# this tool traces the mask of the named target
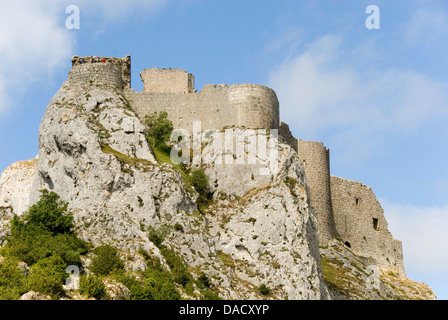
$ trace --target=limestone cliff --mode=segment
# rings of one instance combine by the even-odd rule
[[[148,239],[148,226],[169,230],[164,243],[182,256],[191,269],[198,274],[205,271],[219,289],[222,297],[232,299],[259,298],[258,286],[265,282],[272,290],[272,297],[280,299],[321,299],[329,297],[321,270],[315,216],[308,206],[304,174],[296,153],[289,146],[280,144],[279,171],[275,177],[250,184],[250,191],[241,196],[215,191],[214,201],[204,213],[199,213],[196,203],[197,193],[187,189],[180,173],[171,165],[157,163],[146,139],[144,127],[119,91],[109,86],[86,86],[64,83],[48,105],[39,130],[39,156],[29,196],[31,204],[38,200],[39,190],[46,188],[54,191],[69,203],[69,209],[74,214],[78,235],[95,246],[108,242],[123,251],[128,269],[146,268],[138,252],[142,249],[160,257],[158,248]],[[214,178],[218,185],[238,184],[229,165],[219,168],[227,173]],[[173,228],[174,224],[182,225],[182,232]]]

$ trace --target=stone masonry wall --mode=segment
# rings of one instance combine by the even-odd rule
[[[280,141],[289,145],[297,152],[298,150],[298,144],[297,140],[292,134],[289,128],[289,125],[283,122],[280,122],[279,129],[279,139]]]
[[[201,121],[202,130],[213,129],[220,129],[233,126],[254,129],[278,129],[279,123],[279,106],[276,94],[273,90],[264,86],[251,84],[237,84],[232,86],[220,85],[205,85],[201,92],[182,93],[136,92],[132,90],[125,90],[124,94],[140,118],[155,112],[166,111],[175,128],[179,128],[192,131],[194,121]]]
[[[130,89],[131,83],[131,57],[128,55],[123,58],[103,57],[94,56],[88,57],[81,57],[74,55],[71,60],[72,62],[72,69],[68,74],[68,80],[72,82],[76,82],[85,84],[110,85],[116,86],[120,89]]]
[[[80,64],[73,66],[72,70],[68,72],[68,79],[70,82],[95,85],[110,85],[115,86],[121,89],[123,88],[122,71],[122,67],[112,63],[104,63],[101,62],[97,63],[88,63]]]
[[[299,157],[302,161],[306,176],[310,194],[310,205],[316,210],[318,219],[318,225],[319,239],[321,244],[325,243],[337,234],[333,217],[331,192],[330,177],[329,150],[320,142],[298,140],[297,144],[298,154]]]
[[[140,74],[141,78],[144,84],[144,92],[167,93],[190,93],[194,92],[194,76],[184,70],[178,69],[166,69],[151,68],[143,70]]]
[[[382,208],[371,188],[366,186],[359,182],[352,181],[337,177],[331,175],[331,193],[334,217],[337,232],[344,243],[352,249],[356,254],[366,257],[373,258],[381,268],[390,269],[397,269],[400,273],[405,274],[402,251],[402,246],[401,241],[396,240],[388,230],[388,225]]]

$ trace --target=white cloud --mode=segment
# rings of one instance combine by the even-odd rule
[[[76,32],[67,30],[65,26],[65,20],[68,16],[65,12],[66,7],[73,2],[68,0],[61,1],[53,0],[18,0],[14,1],[2,1],[0,13],[0,59],[3,67],[0,71],[0,115],[16,101],[16,97],[28,89],[35,81],[43,81],[69,59],[73,53],[76,45]],[[80,9],[81,23],[81,29],[85,21],[96,23],[98,27],[94,30],[105,30],[106,26],[130,18],[132,13],[139,13],[144,16],[154,12],[167,0],[137,1],[100,0],[96,1],[81,0],[76,2]]]
[[[61,23],[54,6],[50,6],[48,1],[9,1],[2,3],[2,9],[0,13],[0,57],[3,67],[0,72],[0,112],[4,111],[7,103],[11,103],[14,99],[10,92],[17,93],[17,89],[24,90],[34,82],[49,74],[57,68],[63,60],[69,56],[73,48],[74,38],[66,31],[65,26]]]
[[[448,234],[447,230],[448,224],[448,206],[444,207],[418,207],[414,205],[399,204],[381,200],[383,208],[389,224],[389,229],[395,238],[402,240],[405,263],[405,268],[412,269],[415,273],[430,274],[433,276],[445,274],[448,269]]]
[[[285,119],[299,138],[331,133],[332,144],[342,150],[348,159],[357,162],[374,150],[372,146],[381,144],[382,139],[391,134],[404,135],[415,131],[432,120],[448,116],[448,83],[435,80],[423,74],[417,72],[392,68],[374,69],[352,60],[358,48],[347,48],[343,46],[342,38],[332,35],[326,35],[307,45],[303,52],[290,59],[286,59],[270,73],[269,85],[277,92],[281,106],[281,119]],[[349,55],[352,59],[345,59]],[[368,145],[369,149],[362,147]]]

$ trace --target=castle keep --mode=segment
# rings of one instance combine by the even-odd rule
[[[240,127],[250,129],[278,129],[280,140],[289,145],[296,151],[303,164],[309,189],[310,203],[317,214],[319,239],[322,247],[333,238],[338,237],[356,254],[384,269],[395,269],[404,275],[404,268],[401,242],[395,239],[389,231],[383,210],[372,189],[359,182],[351,181],[331,175],[329,150],[321,142],[297,140],[291,133],[287,124],[279,121],[279,104],[275,91],[262,85],[248,84],[222,85],[206,84],[199,93],[195,88],[193,75],[183,70],[150,68],[142,71],[140,75],[144,85],[143,92],[135,92],[131,87],[131,58],[127,56],[121,59],[105,57],[91,57],[81,58],[75,55],[72,59],[72,69],[68,74],[68,81],[85,85],[108,85],[119,89],[140,118],[155,112],[166,111],[175,128],[192,130],[194,121],[201,121],[201,129],[222,129],[230,127]]]

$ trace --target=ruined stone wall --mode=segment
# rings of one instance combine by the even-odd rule
[[[184,70],[178,69],[168,69],[151,68],[143,70],[140,74],[141,78],[144,85],[144,92],[163,93],[190,93],[194,92],[194,76]]]
[[[264,86],[251,84],[237,84],[232,86],[220,85],[205,85],[202,91],[189,93],[172,93],[150,92],[146,91],[138,92],[131,90],[125,90],[124,94],[133,108],[141,118],[154,112],[166,111],[175,128],[179,128],[192,131],[194,121],[201,121],[202,130],[213,129],[220,129],[234,126],[255,129],[278,129],[279,123],[279,106],[276,94],[273,90]]]
[[[289,128],[289,125],[283,122],[280,122],[279,129],[279,141],[285,143],[289,145],[297,152],[298,150],[298,144],[297,140],[292,134]]]
[[[318,230],[320,243],[323,244],[329,240],[337,234],[333,217],[330,177],[329,149],[324,146],[321,142],[298,140],[297,145],[298,155],[302,162],[307,179],[310,195],[310,205],[316,210],[318,218]]]
[[[382,208],[371,188],[366,186],[359,182],[352,181],[337,177],[331,175],[331,193],[333,208],[334,218],[336,229],[343,242],[353,250],[357,255],[373,258],[381,268],[390,269],[396,269],[403,274],[405,273],[403,261],[402,248],[401,241],[396,240],[388,230],[388,225]]]

